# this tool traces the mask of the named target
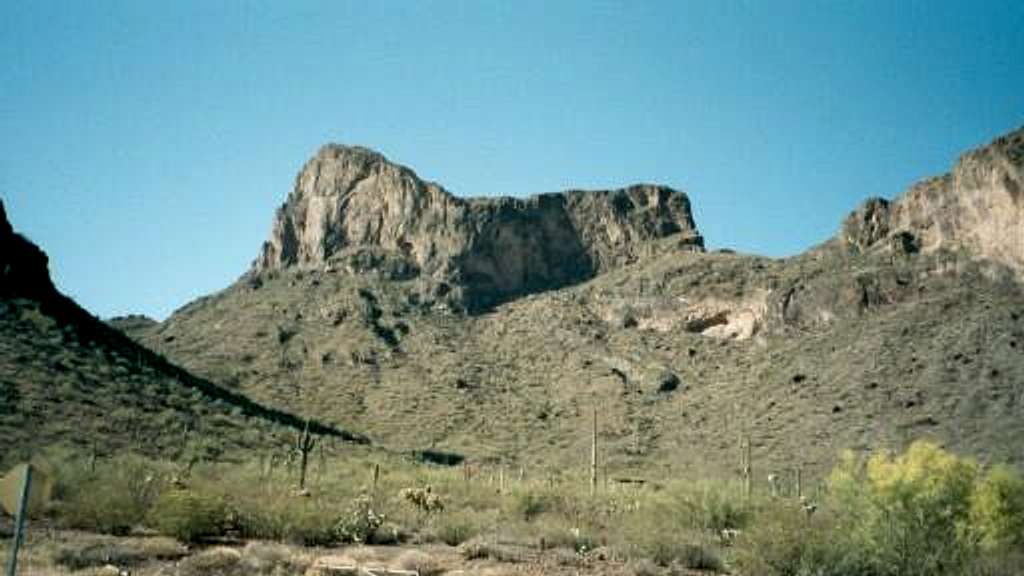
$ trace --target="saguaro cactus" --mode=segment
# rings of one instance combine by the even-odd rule
[[[307,418],[302,434],[296,438],[296,449],[300,455],[300,473],[299,490],[305,490],[305,486],[308,461],[308,457],[317,444],[317,438],[310,433],[310,422]]]

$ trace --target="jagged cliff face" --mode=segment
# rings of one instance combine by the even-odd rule
[[[840,234],[840,243],[859,251],[887,249],[903,252],[934,252],[941,249],[964,250],[975,256],[1003,264],[1013,270],[1019,278],[1024,278],[1024,129],[1020,129],[994,141],[989,145],[963,155],[951,173],[923,181],[915,185],[893,203],[879,198],[869,200],[846,219]]]
[[[328,145],[304,166],[286,203],[277,212],[271,236],[252,268],[255,275],[294,266],[321,268],[352,254],[381,253],[401,261],[401,277],[421,275],[435,282],[434,292],[449,293],[469,308],[486,306],[520,295],[580,282],[609,269],[634,261],[651,249],[650,240],[678,235],[677,247],[687,250],[703,250],[686,195],[666,187],[641,185],[619,190],[581,191],[539,195],[524,199],[502,198],[457,198],[435,184],[420,180],[410,169],[389,162],[381,154],[362,148]]]

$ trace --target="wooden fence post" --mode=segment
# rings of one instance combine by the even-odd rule
[[[7,572],[7,576],[15,576],[17,571],[17,558],[23,537],[24,524],[28,511],[28,503],[32,479],[32,465],[28,464],[25,468],[25,473],[16,516],[14,531],[10,555],[8,559]]]

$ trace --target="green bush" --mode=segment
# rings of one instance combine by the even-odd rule
[[[432,531],[436,539],[450,546],[457,546],[476,536],[480,531],[474,515],[469,512],[458,512],[450,511],[435,519]]]
[[[165,535],[174,537],[184,542],[196,542],[206,538],[223,535],[227,524],[228,510],[224,502],[218,497],[183,489],[171,489],[160,495],[147,517],[149,524]]]
[[[300,502],[292,509],[286,511],[286,523],[281,539],[305,546],[328,546],[345,539],[337,530],[337,515],[333,510],[320,508],[316,502]]]
[[[751,515],[750,501],[731,485],[726,485],[710,487],[706,486],[698,492],[696,499],[697,511],[701,527],[715,534],[727,529],[731,530],[744,528],[749,522]]]
[[[1001,574],[1015,554],[1020,553],[1024,520],[1024,480],[1009,468],[997,467],[984,476],[973,461],[950,454],[930,442],[915,442],[902,455],[877,454],[864,461],[847,454],[833,470],[828,481],[829,492],[821,511],[809,518],[796,504],[767,506],[739,539],[735,563],[745,573],[771,575],[936,576],[970,574]]]
[[[143,523],[149,510],[160,492],[165,488],[169,467],[135,456],[120,456],[114,459],[99,461],[94,468],[84,461],[66,461],[58,469],[55,495],[59,501],[57,509],[61,522],[67,527],[95,532],[122,535],[134,527]]]
[[[932,576],[940,574],[958,574],[974,555],[969,515],[978,468],[972,461],[959,458],[928,442],[915,442],[901,455],[876,454],[863,464],[847,455],[828,478],[832,501],[830,505],[836,516],[836,538],[848,551],[847,556],[856,556],[876,574],[898,574],[904,576]]]
[[[242,563],[242,554],[238,550],[224,547],[215,547],[200,552],[183,560],[178,564],[176,572],[179,576],[240,576],[253,573]]]
[[[540,515],[553,509],[553,498],[545,492],[530,489],[516,490],[512,496],[512,501],[511,510],[514,515],[528,522],[531,521]]]
[[[642,504],[637,509],[621,513],[612,533],[617,549],[632,560],[647,559],[661,567],[680,566],[691,569],[719,570],[723,567],[712,541],[712,534],[702,527],[703,515],[695,511],[694,505],[702,500],[698,494],[681,488],[669,492],[646,495]]]
[[[148,559],[143,552],[135,548],[115,543],[97,543],[79,547],[69,546],[63,546],[54,553],[52,559],[55,565],[65,567],[71,570],[76,570],[113,564],[120,566],[135,566]]]
[[[337,533],[338,513],[333,506],[316,498],[295,496],[287,492],[274,492],[263,495],[240,493],[229,499],[239,533],[244,538],[281,541],[310,546],[319,546],[330,545],[338,541],[339,537]]]
[[[971,520],[982,548],[987,552],[1004,550],[1024,553],[1024,479],[1006,466],[997,466],[990,471],[978,485],[971,504]]]
[[[862,565],[860,555],[846,556],[842,547],[832,541],[837,535],[834,527],[823,514],[809,515],[795,503],[782,501],[762,506],[737,541],[733,562],[742,574],[773,576],[851,576],[875,574]]]

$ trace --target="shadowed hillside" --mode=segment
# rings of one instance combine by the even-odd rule
[[[70,444],[85,450],[108,453],[124,449],[171,456],[193,452],[205,456],[222,455],[231,459],[235,450],[263,445],[274,435],[305,426],[296,416],[258,403],[189,373],[130,340],[124,334],[99,321],[54,289],[48,274],[46,255],[35,245],[13,231],[0,204],[0,350],[0,431],[6,442],[5,457],[15,458],[27,450],[57,444]],[[313,423],[314,430],[348,439],[358,438],[339,429]]]

